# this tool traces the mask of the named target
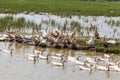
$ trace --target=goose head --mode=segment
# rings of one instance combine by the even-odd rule
[[[64,66],[64,63],[67,61],[63,60],[62,59],[62,63],[63,65],[61,66]]]
[[[61,60],[63,60],[64,59],[62,54],[61,56]]]
[[[36,53],[38,54],[36,56],[38,60],[40,53]]]
[[[120,66],[120,62],[116,65],[118,65],[119,68]]]
[[[37,56],[35,56],[33,57],[34,61],[37,61]]]
[[[115,59],[115,63],[119,68],[120,66],[120,61],[116,60]]]
[[[104,47],[107,48],[108,46],[106,39],[106,35],[103,37],[103,41],[102,42]]]
[[[96,39],[99,39],[99,34],[96,28],[94,35]]]
[[[75,58],[79,61],[79,59],[81,56],[80,55]]]
[[[48,60],[50,55],[51,54],[47,54],[47,56],[46,60]]]
[[[91,63],[89,69],[90,67],[90,71],[94,70],[92,69],[93,65]]]
[[[13,50],[15,49],[11,49],[10,52],[11,56],[13,54]]]
[[[37,59],[38,60],[37,56],[34,56],[33,59],[34,64],[36,64]]]
[[[106,71],[110,71],[110,66],[113,66],[110,64],[108,64],[107,67],[108,70]]]

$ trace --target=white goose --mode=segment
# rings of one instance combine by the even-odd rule
[[[106,61],[108,62],[105,62],[109,65],[113,66],[117,65],[113,62]]]
[[[75,57],[70,57],[69,55],[68,60],[75,63],[76,64],[80,65],[84,65],[86,63],[84,62],[79,61],[79,57],[81,56]]]
[[[79,65],[80,70],[85,70],[92,71],[92,67],[93,65],[88,66],[90,67],[86,67]]]
[[[24,35],[24,38],[31,39],[32,37],[32,35]]]
[[[48,60],[49,54],[46,55],[48,56],[44,56],[40,54],[39,53],[39,58],[42,59]]]
[[[62,54],[56,54],[56,56],[60,57],[64,55]]]
[[[95,59],[88,57],[87,56],[85,60],[90,63],[94,63],[92,64],[96,63]]]
[[[41,54],[42,52],[38,50],[32,50],[36,53],[37,53]]]
[[[75,62],[77,61],[77,58],[75,57],[68,56],[68,61]]]
[[[107,43],[112,44],[116,44],[118,42],[114,40],[108,40]]]
[[[66,61],[61,61],[63,62],[52,62],[52,65],[59,66],[64,66],[64,62]]]
[[[4,49],[3,52],[5,53],[12,54],[14,49],[9,50],[11,51],[7,50]]]
[[[106,54],[104,54],[105,59],[106,58],[110,58],[110,55]]]
[[[57,57],[59,56],[51,56],[52,59],[61,60],[63,60],[63,56]]]
[[[84,65],[85,63],[86,62],[82,62],[77,60],[74,62],[79,65]]]
[[[110,61],[110,59],[113,59],[114,55],[115,54],[107,55],[109,54],[104,54],[104,57],[107,58],[106,61]]]
[[[86,41],[86,44],[89,45],[94,45],[94,37],[92,36],[89,41]]]
[[[31,60],[35,61],[37,56],[33,54],[28,54],[27,56],[29,60]]]
[[[2,41],[8,38],[8,35],[7,34],[3,34],[0,38],[1,42]]]
[[[46,44],[47,40],[45,39],[44,39],[40,41],[40,44]]]
[[[11,34],[8,34],[13,38],[15,38],[15,35]],[[8,35],[8,37],[9,37],[9,36]]]
[[[115,71],[119,71],[120,73],[120,68],[116,68],[118,67],[114,68]]]
[[[114,56],[114,54],[108,55],[109,54],[104,54],[104,55],[105,58],[109,58]]]
[[[97,58],[101,61],[107,62],[105,61],[107,60],[101,57]]]
[[[116,65],[111,65],[110,68],[115,71],[120,71],[119,64],[120,66],[120,63],[116,63]]]
[[[94,59],[89,57],[84,58],[89,61],[90,59],[90,61],[94,61]]]
[[[109,71],[110,69],[110,65],[109,65],[106,67],[95,64],[95,69],[103,71]]]
[[[119,69],[118,65],[114,65],[116,66],[110,66],[110,68],[111,68],[115,71],[120,71],[120,67]]]

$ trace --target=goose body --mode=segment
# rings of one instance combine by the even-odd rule
[[[45,44],[46,42],[45,38],[44,40],[41,41],[40,44]]]
[[[28,39],[32,39],[32,35],[24,35],[24,38]]]
[[[94,59],[89,57],[86,57],[86,60],[90,61],[94,61]]]
[[[76,57],[72,57],[68,56],[68,60],[75,63],[76,64],[80,65],[84,65],[84,62],[79,61],[77,58],[81,57],[79,55],[76,59]]]
[[[15,35],[11,34],[9,34],[8,37],[11,38],[15,38]]]
[[[80,70],[85,70],[92,71],[92,65],[91,65],[88,67],[86,67],[79,65]]]
[[[91,57],[86,57],[86,59],[85,60],[90,63],[96,63],[95,59],[89,58]]]
[[[120,68],[114,68],[115,71],[120,71]]]
[[[52,59],[62,60],[64,58],[56,56],[51,56]]]
[[[117,64],[115,61],[115,65],[111,65],[110,68],[115,71],[120,71],[120,68],[119,67],[120,63],[118,62]]]
[[[7,50],[3,50],[4,53],[9,53],[11,52]]]
[[[94,40],[92,36],[89,41],[86,41],[86,44],[89,45],[94,45]]]
[[[62,54],[56,54],[56,56],[60,57],[64,55]]]
[[[4,49],[3,52],[5,53],[12,54],[13,49],[9,50],[11,51],[7,50]]]
[[[40,53],[41,55],[42,52],[38,50],[34,50],[35,53]]]
[[[112,66],[115,66],[116,64],[112,62],[108,62],[108,60],[106,63]]]
[[[8,35],[7,34],[3,34],[0,38],[1,42],[2,41],[8,38]]]
[[[84,65],[86,63],[82,62],[81,62],[77,60],[75,61],[74,62],[79,65]]]
[[[48,60],[48,55],[46,56],[42,56],[44,55],[39,54],[39,57],[40,59],[44,59]]]
[[[118,65],[113,65],[115,66],[110,66],[110,68],[114,69],[118,68]]]
[[[7,38],[9,36],[7,34],[3,34],[3,36],[1,37]]]
[[[110,55],[104,54],[105,59],[106,58],[110,58]]]
[[[0,41],[2,41],[6,39],[5,37],[0,37]]]
[[[116,41],[114,40],[108,40],[107,43],[112,44],[116,44]]]
[[[59,63],[61,62],[52,62],[53,65],[58,66],[64,66],[64,62]]]
[[[108,68],[106,67],[95,64],[95,68],[98,70],[105,71],[109,71],[109,65]]]
[[[68,56],[68,61],[75,62],[77,59],[74,57]]]
[[[106,59],[100,57],[98,58],[100,61],[104,61],[105,63]]]
[[[119,69],[118,65],[114,65],[116,66],[110,66],[110,68],[111,68],[115,71],[120,71],[120,67]]]
[[[110,61],[111,58],[113,61],[114,54],[108,55],[109,54],[104,54],[104,57],[107,58],[106,61]]]
[[[33,54],[28,54],[27,56],[29,60],[34,60],[35,58],[34,59],[35,55]]]

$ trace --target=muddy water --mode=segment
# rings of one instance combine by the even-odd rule
[[[48,61],[40,59],[35,63],[33,61],[29,60],[28,60],[27,56],[28,54],[32,54],[34,49],[39,49],[39,47],[36,47],[22,44],[14,43],[4,42],[0,42],[0,49],[2,50],[7,49],[5,50],[14,49],[12,57],[10,54],[4,53],[1,50],[0,55],[0,80],[119,80],[120,78],[120,72],[110,71],[109,72],[105,71],[101,71],[95,70],[91,72],[90,71],[80,70],[77,65],[71,62],[66,62],[64,67],[54,66],[53,66],[51,62],[54,60],[49,59]],[[65,54],[63,53],[71,51],[70,52],[70,56],[74,56],[81,55],[80,61],[81,59],[81,61],[85,59],[85,57],[102,56],[103,58],[103,54],[100,53],[90,52],[69,50],[61,50],[50,48],[41,48],[44,50],[44,54],[55,54],[60,53]],[[117,55],[115,56],[120,56],[118,55]]]

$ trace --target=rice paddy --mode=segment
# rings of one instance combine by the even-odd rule
[[[120,5],[119,7],[120,3],[118,2],[87,2],[75,0],[76,1],[72,0],[8,0],[10,1],[6,0],[0,0],[0,12],[3,13],[19,13],[23,12],[28,13],[33,12],[38,14],[42,12],[44,12],[60,15],[66,16],[77,15],[83,15],[87,16],[85,15],[92,16],[101,16],[99,15],[106,16],[120,16]]]
[[[90,2],[90,1],[85,2],[84,0],[26,0],[0,0],[0,62],[1,66],[0,67],[0,80],[119,80],[120,78],[119,73],[120,75],[120,66],[119,68],[120,60],[120,2],[104,2],[94,1]],[[60,61],[51,57],[53,57],[61,59]],[[102,67],[102,70],[99,70],[99,67]],[[96,30],[99,34],[95,34]],[[54,66],[56,65],[63,65],[61,66]],[[30,57],[32,54],[32,58]]]

